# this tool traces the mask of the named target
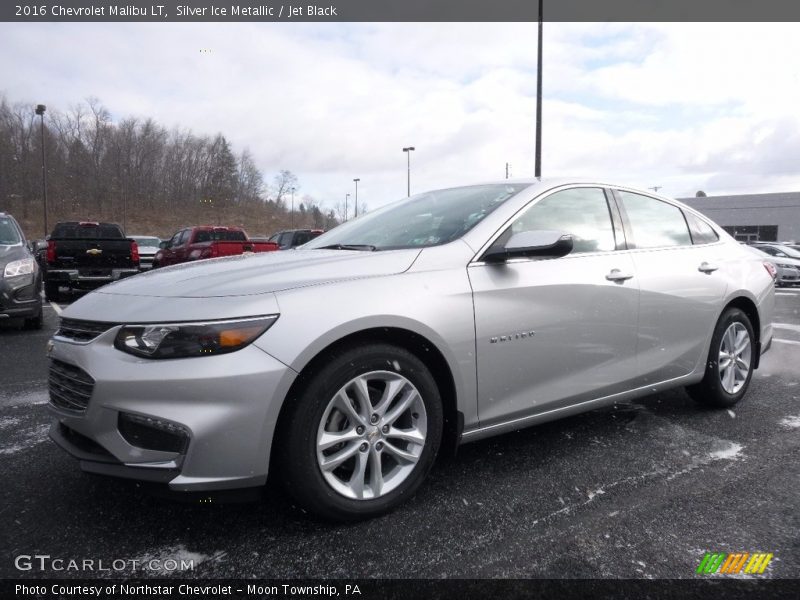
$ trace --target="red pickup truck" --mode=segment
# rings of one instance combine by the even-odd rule
[[[274,251],[278,249],[278,244],[271,242],[251,241],[243,229],[236,227],[204,226],[197,226],[183,229],[175,233],[169,241],[163,242],[153,261],[153,268],[177,264],[197,260],[227,256],[239,255],[248,252],[252,253]]]

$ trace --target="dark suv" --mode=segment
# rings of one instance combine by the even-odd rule
[[[42,286],[42,275],[38,264],[16,220],[10,215],[0,212],[0,276],[0,320],[17,319],[23,320],[25,328],[40,329],[43,323],[41,290]]]
[[[304,244],[321,235],[324,231],[320,229],[295,229],[282,231],[274,234],[267,240],[278,244],[280,250],[287,250]]]

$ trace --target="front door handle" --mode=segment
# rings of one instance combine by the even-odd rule
[[[612,269],[606,276],[607,280],[616,282],[620,283],[632,278],[634,274],[622,272],[618,269]]]
[[[702,262],[698,268],[698,271],[706,273],[711,273],[719,269],[718,265],[706,262]]]

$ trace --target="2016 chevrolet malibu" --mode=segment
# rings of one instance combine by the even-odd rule
[[[647,192],[592,182],[530,181],[493,183],[433,191],[403,200],[337,227],[295,251],[216,259],[162,269],[103,287],[67,307],[50,347],[50,408],[55,415],[51,438],[77,458],[85,471],[167,483],[173,491],[203,491],[263,486],[270,471],[303,506],[327,518],[352,519],[374,516],[394,508],[418,489],[441,449],[682,385],[703,404],[729,408],[744,396],[760,358],[771,342],[775,268],[746,251],[719,227],[683,204]]]

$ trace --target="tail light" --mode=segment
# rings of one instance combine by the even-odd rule
[[[762,263],[767,272],[769,273],[773,280],[777,280],[777,269],[774,264],[770,262],[765,261]]]
[[[140,259],[138,245],[136,241],[131,241],[131,259],[135,265],[139,265]]]
[[[48,264],[52,264],[56,262],[57,255],[56,254],[56,246],[54,241],[50,240],[47,243],[46,257],[46,261]]]

